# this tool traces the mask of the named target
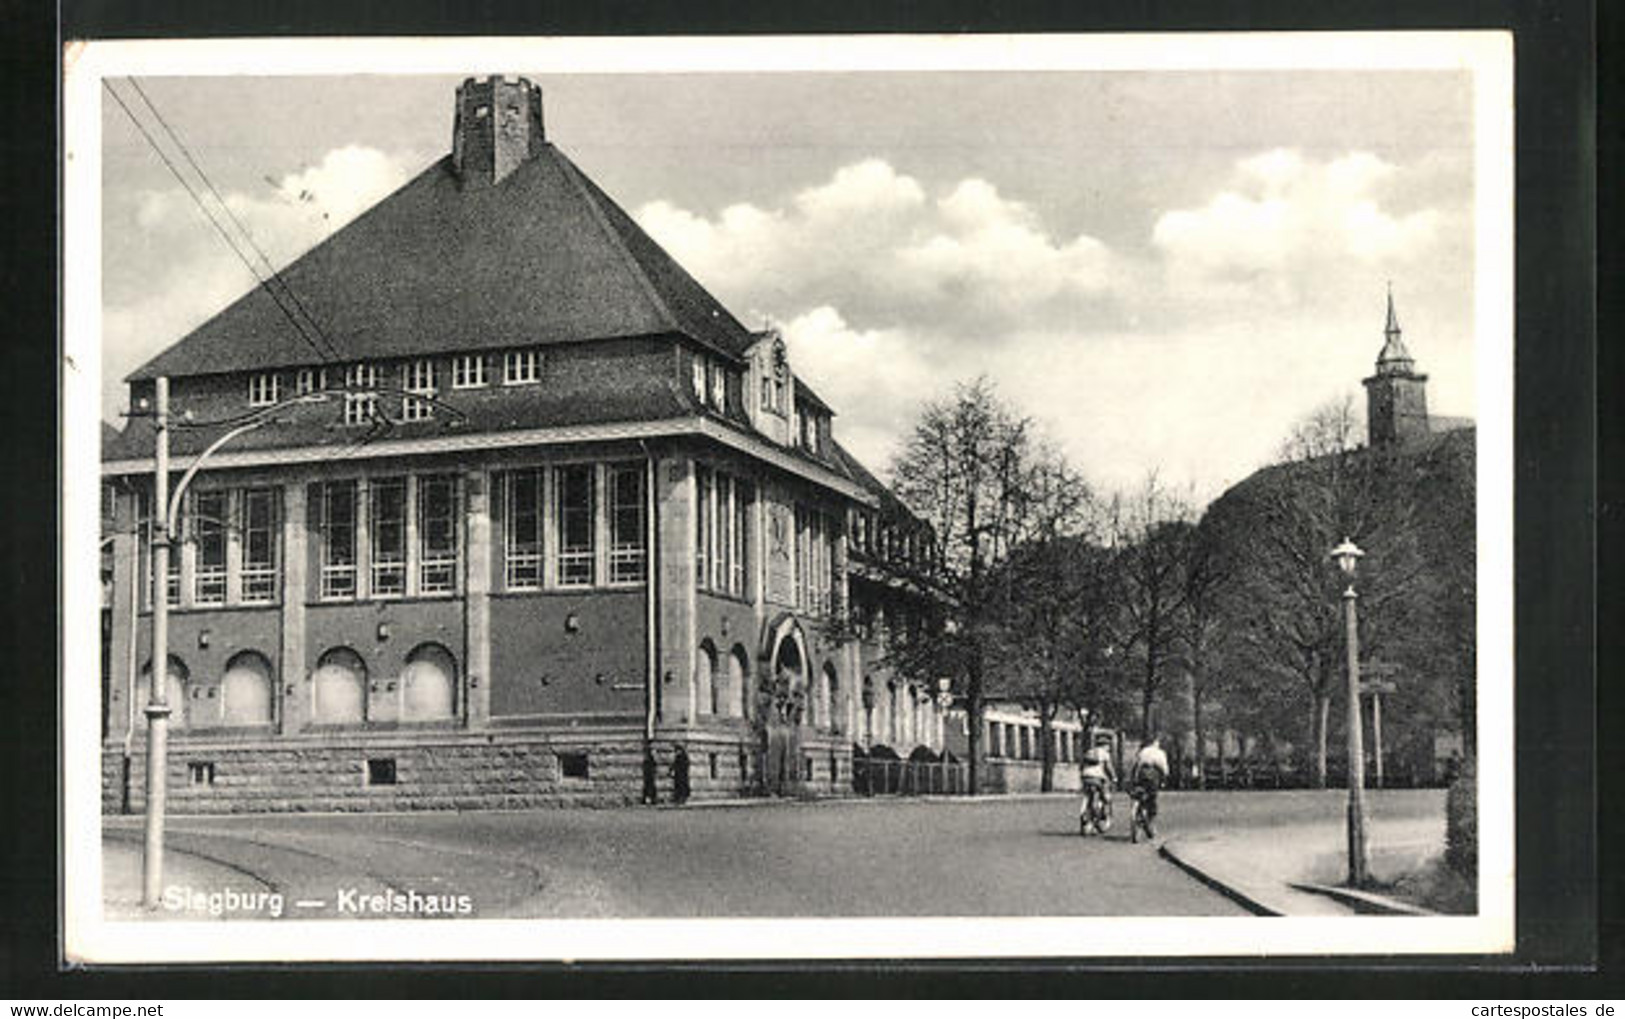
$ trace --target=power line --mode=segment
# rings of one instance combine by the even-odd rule
[[[211,211],[195,188],[178,169],[168,155],[152,136],[123,99],[112,87],[106,78],[101,82],[172,174],[181,184],[212,226],[254,276],[305,343],[324,361],[335,359],[333,355],[321,348],[305,331],[299,322],[282,302],[275,290],[266,283],[250,259],[244,254],[235,241]]]
[[[334,360],[342,360],[335,345],[264,252],[256,243],[248,229],[232,211],[187,147],[134,77],[127,79],[169,137],[239,231],[286,296],[300,312]]]

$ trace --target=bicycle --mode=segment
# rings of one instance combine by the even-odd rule
[[[1086,787],[1084,808],[1079,817],[1080,836],[1088,836],[1092,829],[1094,833],[1103,835],[1111,827],[1112,813],[1111,797],[1105,787],[1092,784]]]
[[[1142,831],[1147,839],[1155,838],[1155,833],[1147,811],[1146,802],[1146,791],[1143,786],[1136,785],[1131,789],[1129,794],[1134,804],[1132,813],[1130,835],[1132,843],[1138,843]]]

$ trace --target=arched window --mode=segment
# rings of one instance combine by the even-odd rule
[[[313,678],[313,716],[315,721],[325,723],[359,723],[365,720],[365,709],[367,670],[364,661],[355,651],[345,647],[338,647],[323,653]]]
[[[749,699],[747,688],[750,671],[748,654],[743,646],[736,643],[728,657],[728,697],[729,713],[734,717],[745,717]]]
[[[189,671],[183,660],[171,653],[168,658],[167,681],[165,685],[166,704],[172,710],[169,719],[171,729],[185,728],[188,724],[189,712],[188,695],[190,691]],[[138,709],[144,709],[151,699],[151,682],[152,664],[150,660],[144,665]]]
[[[221,720],[223,725],[234,726],[270,725],[273,720],[273,682],[270,662],[264,655],[252,650],[245,650],[235,655],[228,661],[221,682]]]
[[[402,719],[410,721],[452,718],[456,710],[457,669],[456,660],[449,650],[439,644],[427,643],[416,647],[407,657],[407,664],[402,676]]]
[[[708,638],[701,642],[696,654],[694,670],[694,694],[698,712],[702,714],[715,714],[717,707],[717,698],[715,686],[716,653],[713,645]]]
[[[827,716],[829,727],[836,733],[844,731],[844,711],[840,696],[840,686],[837,672],[833,663],[826,662],[823,672],[824,695],[828,705]]]

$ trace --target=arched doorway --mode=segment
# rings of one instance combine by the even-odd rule
[[[765,791],[773,795],[791,795],[799,790],[802,779],[800,727],[809,720],[810,702],[809,663],[804,636],[799,623],[786,613],[768,627],[764,634],[762,659],[767,673],[762,677],[755,720],[762,758],[761,774]]]

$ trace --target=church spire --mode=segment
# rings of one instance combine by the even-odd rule
[[[1388,286],[1386,322],[1384,330],[1385,342],[1376,362],[1376,370],[1379,375],[1394,374],[1412,374],[1414,367],[1414,362],[1406,349],[1402,339],[1402,331],[1397,320],[1392,291],[1391,281]]]
[[[1397,317],[1390,283],[1388,287],[1384,345],[1377,358],[1374,374],[1363,381],[1368,397],[1368,434],[1370,446],[1378,446],[1407,441],[1427,435],[1429,431],[1425,389],[1427,377],[1414,371],[1414,362],[1405,347]]]

